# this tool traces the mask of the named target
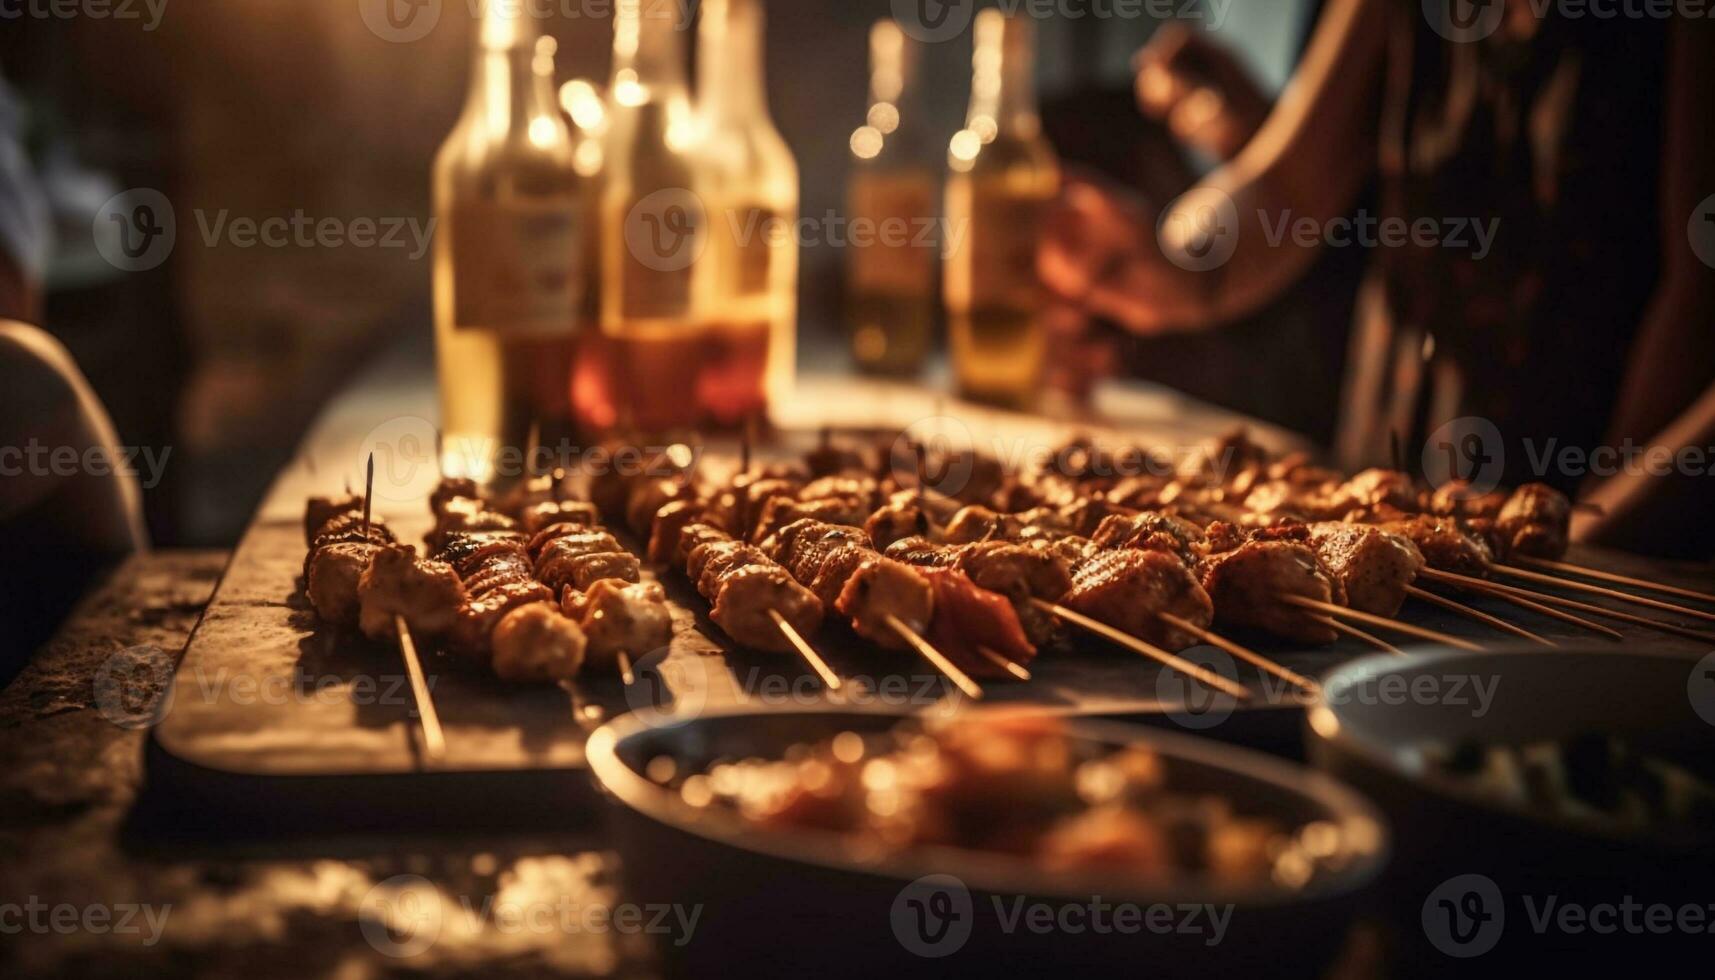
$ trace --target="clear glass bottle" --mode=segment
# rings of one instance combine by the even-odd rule
[[[797,324],[799,173],[795,158],[770,117],[764,79],[764,16],[761,0],[704,0],[698,42],[698,110],[704,134],[703,149],[711,167],[711,238],[717,266],[720,316],[711,326],[708,362],[697,397],[715,424],[735,425],[766,412],[769,402],[779,403],[790,394],[795,374]]]
[[[939,212],[940,170],[915,93],[921,48],[893,20],[886,18],[874,24],[870,34],[870,102],[865,125],[856,129],[849,140],[855,163],[847,190],[847,206],[852,228],[846,273],[848,334],[854,360],[862,371],[903,376],[920,370],[931,349],[939,307],[940,238],[934,223]]]
[[[467,476],[488,484],[517,475],[496,471],[503,449],[524,447],[533,427],[545,441],[571,435],[571,371],[582,293],[579,271],[586,220],[583,182],[574,168],[571,135],[556,107],[553,93],[554,47],[519,3],[485,3],[475,39],[471,83],[463,114],[437,155],[433,171],[433,198],[438,227],[435,238],[434,295],[436,341],[442,412],[442,469],[448,476]]]
[[[685,51],[674,5],[642,0],[619,0],[616,6],[612,75],[607,96],[600,219],[601,265],[601,340],[586,346],[578,379],[595,387],[580,394],[580,420],[593,429],[662,434],[699,426],[701,419],[696,398],[713,283],[713,260],[707,255],[709,234],[708,178],[686,80]]]
[[[1029,19],[989,9],[977,14],[971,105],[965,128],[954,136],[949,147],[949,176],[946,198],[948,248],[944,284],[954,376],[962,397],[1019,408],[1029,408],[1035,401],[1043,373],[1048,341],[1039,316],[1042,298],[1034,261],[1043,218],[1061,183],[1058,162],[1041,129],[1034,84],[1034,29]]]

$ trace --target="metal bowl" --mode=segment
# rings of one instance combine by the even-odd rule
[[[1542,919],[1544,908],[1616,906],[1628,898],[1648,904],[1708,906],[1715,869],[1715,826],[1672,835],[1599,818],[1542,810],[1502,796],[1485,784],[1424,765],[1424,749],[1448,749],[1461,743],[1522,745],[1592,733],[1622,736],[1640,749],[1667,756],[1710,779],[1715,752],[1715,725],[1699,716],[1700,709],[1715,720],[1715,680],[1699,685],[1700,662],[1694,655],[1611,648],[1423,653],[1407,658],[1371,657],[1345,665],[1324,678],[1323,693],[1307,714],[1310,759],[1378,803],[1395,831],[1396,853],[1385,891],[1409,961],[1445,968],[1461,959],[1498,971],[1555,962],[1634,962],[1641,949],[1657,949],[1675,937],[1569,929]]]
[[[849,731],[882,732],[906,717],[892,712],[808,711],[710,714],[683,722],[660,716],[624,716],[593,734],[587,747],[591,771],[616,804],[610,809],[629,902],[700,910],[695,934],[657,943],[671,973],[706,977],[725,970],[827,975],[936,975],[984,967],[1034,971],[1074,965],[1104,970],[1225,975],[1317,976],[1341,947],[1361,896],[1387,861],[1387,833],[1369,804],[1325,776],[1261,755],[1194,738],[1107,723],[1073,723],[1071,735],[1110,746],[1144,745],[1160,753],[1174,789],[1222,795],[1291,826],[1325,820],[1340,829],[1346,860],[1299,890],[1266,882],[1239,888],[1197,878],[1148,883],[1116,875],[1058,875],[1016,858],[949,848],[925,848],[887,855],[864,854],[845,836],[808,830],[761,830],[718,807],[694,808],[643,774],[650,760],[666,755],[683,773],[723,758],[778,757],[791,745]]]

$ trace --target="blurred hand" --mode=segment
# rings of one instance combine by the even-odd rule
[[[1271,109],[1272,102],[1229,48],[1211,40],[1205,31],[1195,30],[1177,22],[1165,23],[1133,58],[1136,98],[1143,115],[1162,122],[1181,143],[1225,162],[1237,154],[1261,127]]]

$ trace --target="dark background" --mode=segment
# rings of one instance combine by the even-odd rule
[[[430,160],[459,112],[468,72],[469,0],[448,0],[436,28],[420,42],[390,44],[368,31],[353,0],[169,0],[154,31],[139,0],[136,20],[23,16],[0,21],[0,72],[23,101],[32,152],[60,196],[83,206],[62,207],[43,324],[72,349],[114,415],[123,444],[173,447],[165,481],[146,495],[150,528],[158,544],[230,543],[322,402],[378,347],[429,331],[429,261],[396,249],[243,247],[205,241],[196,216],[288,217],[299,208],[312,218],[428,218]],[[1349,314],[1351,274],[1341,268],[1312,279],[1272,317],[1210,338],[1131,343],[1127,361],[1133,371],[1324,438],[1331,427],[1342,334],[1317,323]],[[842,211],[851,132],[866,111],[868,27],[891,11],[888,0],[771,0],[767,65],[774,118],[801,165],[804,215]],[[1039,75],[1049,130],[1068,160],[1099,162],[1129,183],[1171,189],[1197,168],[1140,118],[1129,98],[1129,58],[1159,24],[1155,19],[1084,18],[1041,21]],[[147,273],[120,274],[94,254],[90,231],[92,210],[121,189],[158,188],[175,204],[179,239],[168,262]],[[1266,91],[1277,91],[1304,41],[1309,0],[1231,0],[1219,37],[1240,49]],[[961,123],[968,94],[969,33],[927,49],[921,95],[931,131],[950,135]],[[805,250],[802,294],[807,350],[839,350],[813,340],[837,335],[841,254],[821,245]],[[561,44],[560,75],[605,81],[611,28],[606,16],[546,21]],[[1210,0],[1189,0],[1206,26]],[[812,369],[843,369],[822,355]]]

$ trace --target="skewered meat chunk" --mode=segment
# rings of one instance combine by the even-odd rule
[[[496,675],[504,680],[516,682],[550,682],[574,678],[583,664],[588,641],[579,625],[565,616],[549,601],[520,606],[505,614],[495,626],[491,638],[491,666]]]
[[[1320,523],[1310,527],[1309,540],[1323,567],[1343,589],[1351,608],[1383,616],[1393,617],[1405,603],[1407,591],[1424,564],[1423,556],[1409,539],[1394,533],[1365,525],[1334,523]]]
[[[807,501],[796,501],[782,497],[773,497],[762,507],[750,540],[759,543],[778,530],[798,521],[808,519],[826,523],[861,528],[869,516],[867,501],[852,497],[838,497]]]
[[[511,531],[490,531],[486,532],[470,532],[448,535],[434,557],[451,565],[464,578],[468,579],[483,560],[493,555],[523,552],[526,538],[520,533]]]
[[[312,544],[324,526],[334,518],[344,514],[361,514],[364,504],[362,496],[345,495],[338,497],[310,497],[306,505],[304,525],[306,545]]]
[[[1047,549],[999,542],[985,542],[967,546],[960,550],[954,567],[966,574],[977,587],[1005,596],[1012,604],[1028,638],[1037,645],[1050,641],[1056,631],[1057,622],[1053,616],[1038,609],[1031,599],[1057,602],[1073,587],[1072,564]]]
[[[466,596],[462,583],[452,567],[442,562],[419,559],[413,546],[392,545],[379,549],[360,579],[358,590],[360,609],[359,626],[364,635],[377,641],[387,641],[396,636],[394,616],[402,616],[418,639],[442,636],[449,631]]]
[[[1092,540],[1098,548],[1162,551],[1172,555],[1188,566],[1194,564],[1200,556],[1205,540],[1204,530],[1196,525],[1179,518],[1155,512],[1143,512],[1131,515],[1113,515],[1102,521]]]
[[[1281,595],[1300,596],[1324,603],[1340,601],[1337,585],[1322,568],[1314,551],[1302,544],[1277,540],[1252,540],[1231,551],[1206,559],[1202,566],[1204,588],[1213,600],[1215,612],[1223,624],[1257,629],[1288,639],[1319,645],[1333,643],[1338,634],[1310,612],[1280,600]]]
[[[1469,575],[1484,575],[1493,559],[1493,553],[1485,542],[1462,529],[1454,519],[1417,515],[1412,517],[1380,523],[1379,528],[1408,537],[1418,549],[1428,566],[1439,570]]]
[[[429,500],[430,509],[438,523],[445,519],[450,503],[455,500],[463,500],[467,501],[480,500],[481,492],[475,481],[467,478],[443,478],[431,494]]]
[[[673,554],[673,566],[688,569],[691,556],[701,545],[733,540],[732,536],[722,529],[705,523],[691,523],[680,532]],[[691,580],[696,581],[694,574]]]
[[[303,572],[304,581],[308,582],[312,561],[318,552],[333,545],[345,543],[364,543],[379,546],[385,546],[397,543],[393,533],[381,523],[372,521],[366,527],[360,513],[342,513],[329,520],[318,532],[306,554]]]
[[[736,535],[748,538],[768,500],[780,497],[796,500],[803,486],[800,480],[782,477],[770,477],[753,474],[739,474],[732,481],[727,490],[720,494],[710,515],[711,522],[729,529]]]
[[[480,595],[469,598],[458,611],[451,635],[451,646],[462,653],[486,660],[490,658],[490,641],[496,626],[507,613],[524,605],[552,601],[552,593],[547,587],[532,579],[524,579],[497,586]]]
[[[930,530],[930,521],[918,503],[914,494],[895,494],[895,499],[878,509],[865,521],[863,528],[869,536],[877,549],[885,550],[894,543],[903,539],[926,535]]]
[[[960,552],[958,548],[935,544],[926,538],[918,536],[906,538],[895,542],[886,548],[884,552],[886,556],[916,567],[926,568],[953,567],[958,560]]]
[[[828,555],[841,547],[854,547],[866,551],[873,550],[871,541],[862,529],[854,526],[833,524],[812,519],[803,519],[781,528],[778,533],[763,542],[760,549],[771,558],[785,566],[795,579],[804,582],[815,577]]]
[[[545,501],[526,506],[521,513],[523,528],[529,534],[533,535],[546,528],[564,523],[592,527],[599,525],[599,515],[594,505],[583,501]]]
[[[693,500],[678,500],[664,505],[655,516],[646,552],[648,563],[659,568],[673,564],[683,530],[691,524],[701,522],[707,509],[701,502]]]
[[[664,505],[675,500],[687,499],[694,496],[694,487],[681,475],[667,478],[646,480],[633,487],[627,498],[625,513],[626,526],[640,538],[649,535],[655,516]]]
[[[490,590],[511,582],[534,581],[531,564],[521,547],[514,545],[512,551],[495,553],[485,556],[467,573],[461,573],[467,592],[473,596],[479,596]]]
[[[793,579],[783,567],[770,561],[743,565],[730,569],[715,583],[710,618],[738,644],[770,652],[791,653],[794,648],[769,615],[771,610],[779,613],[801,636],[813,633],[822,623],[823,605],[814,595]]]
[[[934,591],[932,585],[917,571],[899,562],[871,553],[865,555],[866,559],[847,578],[834,606],[841,614],[850,618],[854,631],[884,647],[899,649],[908,648],[908,644],[900,638],[888,620],[889,615],[896,617],[912,630],[920,634],[928,628],[934,609]]]
[[[562,590],[569,587],[582,591],[605,579],[613,579],[633,583],[641,582],[641,562],[628,552],[613,551],[587,554],[562,554],[546,553],[537,567],[537,578],[552,589]]]
[[[1566,496],[1543,484],[1527,484],[1514,491],[1496,516],[1491,538],[1495,542],[1496,550],[1503,556],[1517,555],[1554,560],[1564,557],[1568,546],[1572,505]]]
[[[994,663],[979,651],[986,649],[1015,664],[1028,667],[1038,651],[1027,635],[1014,607],[1005,596],[978,586],[964,572],[948,568],[936,568],[923,573],[933,588],[934,597],[930,639],[939,650],[968,674],[989,679],[1006,679],[1012,676],[1005,668]]]
[[[498,511],[490,509],[482,499],[454,497],[445,501],[435,528],[427,538],[430,547],[438,550],[452,534],[488,531],[507,531],[516,530],[518,526],[514,519]]]
[[[755,547],[733,540],[728,540],[705,545],[695,550],[688,560],[687,573],[692,579],[699,592],[707,597],[716,593],[719,580],[730,571],[749,565],[770,563],[766,555]]]
[[[823,557],[808,580],[797,579],[805,584],[827,608],[837,608],[837,604],[847,585],[860,568],[876,554],[870,549],[853,545],[842,545],[823,552]]]
[[[874,478],[867,476],[835,475],[817,479],[804,486],[798,494],[799,500],[807,502],[837,498],[852,500],[867,510],[875,506],[880,496],[880,485]]]
[[[590,662],[615,667],[620,653],[636,658],[667,646],[672,638],[672,623],[661,587],[654,583],[623,583],[617,580],[606,579],[593,583],[586,592],[566,589],[562,602],[563,613],[580,624],[587,639],[586,656]]]
[[[324,622],[348,628],[358,626],[359,612],[358,583],[380,546],[363,542],[348,542],[327,546],[312,553],[306,591],[318,617]]]
[[[970,505],[957,512],[943,533],[943,537],[951,544],[967,544],[987,540],[1013,540],[1024,527],[1016,518],[998,513],[982,505]]]
[[[1442,484],[1430,495],[1428,511],[1435,515],[1457,517],[1492,517],[1498,514],[1508,501],[1509,495],[1501,489],[1478,494],[1469,481],[1454,479]]]
[[[604,530],[561,524],[539,533],[531,542],[529,552],[535,560],[539,573],[545,563],[553,559],[591,554],[618,552],[623,550],[616,538]]]
[[[1194,644],[1197,640],[1162,621],[1157,613],[1168,612],[1206,628],[1211,622],[1215,611],[1211,598],[1186,566],[1171,555],[1160,551],[1107,550],[1098,552],[1075,572],[1071,588],[1059,602],[1063,605],[1167,650],[1181,650]]]

